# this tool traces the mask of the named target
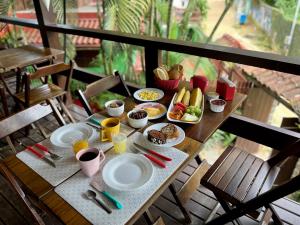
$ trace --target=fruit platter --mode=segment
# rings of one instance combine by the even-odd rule
[[[183,87],[176,93],[175,93],[169,106],[167,114],[167,118],[169,121],[176,122],[191,124],[196,124],[200,122],[203,114],[204,108],[204,98],[200,88],[195,88],[190,91]]]

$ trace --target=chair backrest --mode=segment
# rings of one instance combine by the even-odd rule
[[[0,163],[0,172],[8,182],[11,186],[12,188],[23,202],[26,207],[31,215],[32,215],[32,219],[34,219],[36,223],[40,225],[44,225],[45,223],[35,209],[33,208],[31,203],[22,189],[11,172],[8,169],[5,165],[4,163]]]
[[[114,74],[114,75],[107,76],[88,85],[87,86],[85,91],[77,90],[77,93],[81,102],[88,114],[88,115],[92,115],[93,113],[91,108],[88,102],[88,99],[92,97],[97,95],[106,90],[108,90],[121,84],[124,88],[128,96],[132,96],[126,84],[120,75],[116,70]]]
[[[64,90],[68,91],[73,72],[74,65],[74,61],[72,59],[69,64],[67,64],[63,62],[56,63],[41,67],[35,67],[36,72],[30,73],[26,72],[24,76],[23,82],[25,85],[25,105],[29,106],[30,96],[30,86],[31,80],[45,78],[45,82],[43,83],[48,83],[48,76],[51,75],[61,74],[66,76],[66,80]]]
[[[300,139],[298,140],[290,145],[289,145],[282,149],[275,155],[268,160],[268,162],[271,166],[275,166],[277,164],[281,162],[290,156],[297,155],[300,153]]]
[[[0,139],[5,137],[19,130],[48,115],[53,112],[49,105],[42,105],[38,104],[17,113],[1,121],[0,122]]]

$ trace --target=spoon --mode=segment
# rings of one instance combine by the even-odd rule
[[[112,211],[107,205],[106,206],[104,202],[99,199],[96,198],[97,195],[96,192],[92,191],[93,190],[89,190],[86,192],[86,196],[89,200],[93,200],[94,201],[102,207],[106,212],[110,214],[111,212],[112,214]]]

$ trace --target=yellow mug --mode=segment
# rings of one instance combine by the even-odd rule
[[[120,130],[120,120],[117,118],[107,118],[103,120],[102,120],[100,124],[101,124],[100,136],[100,140],[103,141],[112,141],[112,137],[117,134],[119,134]]]

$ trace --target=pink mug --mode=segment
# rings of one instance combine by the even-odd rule
[[[78,152],[77,151],[76,158],[79,161],[80,167],[83,173],[90,177],[96,174],[98,171],[102,162],[106,159],[105,158],[104,152],[96,148],[86,148],[88,149],[83,149]]]

